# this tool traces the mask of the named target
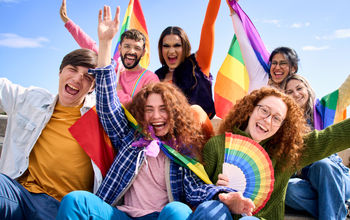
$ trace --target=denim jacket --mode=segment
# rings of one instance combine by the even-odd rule
[[[97,193],[97,195],[109,204],[114,206],[122,202],[122,198],[125,193],[133,183],[137,175],[137,172],[143,164],[145,159],[145,155],[142,147],[132,147],[131,145],[134,140],[134,129],[128,127],[126,119],[118,98],[116,90],[116,75],[114,71],[115,62],[113,60],[111,65],[100,69],[90,70],[90,73],[94,74],[96,79],[96,107],[99,118],[114,147],[118,148],[118,153],[111,167],[101,185]],[[222,187],[206,184],[201,180],[189,169],[182,167],[167,158],[166,163],[166,181],[169,201],[176,201],[187,202],[194,206],[211,199],[219,192],[234,192],[234,190],[226,187]],[[139,162],[141,166],[137,166]]]
[[[4,78],[0,78],[0,108],[7,113],[8,119],[1,157],[0,160],[0,172],[14,179],[18,178],[27,170],[29,163],[29,156],[42,131],[52,116],[58,97],[46,90],[41,88],[33,87],[25,88],[15,84]],[[84,102],[83,106],[80,110],[82,115],[95,105],[95,95],[87,95]],[[94,173],[94,190],[95,192],[102,181],[102,177],[101,172],[96,165],[92,162]]]

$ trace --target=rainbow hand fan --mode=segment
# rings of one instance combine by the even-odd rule
[[[253,201],[256,207],[253,212],[254,215],[265,206],[270,197],[273,190],[274,182],[274,170],[270,159],[267,153],[262,146],[257,143],[250,138],[230,133],[225,133],[225,155],[223,167],[223,174],[229,178],[229,187],[230,187],[242,193],[244,197],[249,198]]]

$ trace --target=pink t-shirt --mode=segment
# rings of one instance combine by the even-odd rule
[[[126,104],[132,100],[132,96],[135,85],[136,85],[136,89],[135,90],[134,95],[137,93],[146,85],[153,82],[159,82],[158,76],[152,72],[148,70],[147,69],[144,73],[145,69],[142,68],[141,70],[137,71],[130,71],[126,70],[120,72],[119,82],[118,83],[122,86],[122,90],[118,90],[117,94],[122,104]],[[142,76],[138,82],[138,80],[141,75],[143,75]]]
[[[156,158],[152,157],[146,156],[147,162],[145,161],[137,176],[135,180],[124,196],[124,204],[120,206],[117,206],[117,208],[132,217],[138,217],[146,215],[155,212],[160,212],[169,201],[168,198],[166,183],[165,178],[165,162],[166,156],[161,150]]]

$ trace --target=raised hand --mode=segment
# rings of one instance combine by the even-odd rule
[[[111,10],[109,6],[104,6],[103,12],[102,14],[102,10],[99,10],[98,21],[98,30],[99,44],[98,63],[98,67],[102,67],[110,64],[111,60],[111,48],[112,40],[118,31],[119,29],[119,18],[120,10],[119,6],[117,7],[115,17],[116,18],[112,19]]]
[[[63,0],[62,3],[60,10],[60,16],[63,22],[66,23],[69,21],[69,17],[67,16],[66,1],[67,0]]]
[[[103,12],[102,14],[102,10],[99,11],[98,20],[98,36],[100,41],[107,41],[112,40],[118,31],[119,29],[119,21],[120,7],[118,6],[116,10],[115,18],[112,20],[111,10],[109,6],[104,6]]]
[[[255,206],[251,199],[245,198],[243,196],[241,192],[232,192],[228,193],[223,193],[219,194],[219,197],[220,201],[224,203],[229,209],[233,214],[246,214],[247,216],[251,216],[254,208],[255,208]]]

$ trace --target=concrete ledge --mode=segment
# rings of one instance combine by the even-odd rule
[[[7,120],[8,116],[6,115],[0,115],[0,136],[4,137],[7,123]]]

